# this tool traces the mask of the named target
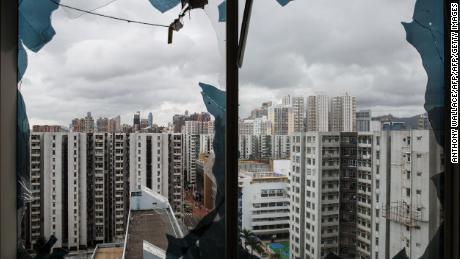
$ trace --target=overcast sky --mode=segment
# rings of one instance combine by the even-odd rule
[[[351,0],[347,1],[331,0],[295,0],[283,8],[274,0],[255,0],[243,68],[240,73],[240,101],[241,117],[245,116],[264,101],[278,102],[283,95],[306,96],[316,94],[338,95],[346,93],[357,97],[359,109],[372,109],[375,115],[391,113],[398,116],[408,116],[423,112],[424,94],[427,79],[418,53],[405,39],[402,21],[411,21],[415,0]],[[195,10],[184,19],[184,28],[174,35],[173,45],[167,45],[167,29],[133,24],[86,15],[76,18],[76,13],[60,8],[51,17],[57,36],[37,54],[29,52],[29,65],[21,86],[31,124],[43,123],[69,125],[72,118],[83,117],[90,110],[95,118],[122,115],[122,122],[132,123],[132,114],[140,110],[145,118],[151,110],[155,123],[167,124],[175,113],[205,111],[198,82],[210,83],[222,88],[222,74],[224,63],[222,56],[223,39],[218,37],[207,15],[201,10]],[[168,24],[177,16],[178,8],[162,14],[153,8],[147,0],[119,0],[97,11],[115,16],[156,23]],[[65,0],[66,4],[82,3],[76,0]],[[97,5],[110,0],[96,0]],[[90,9],[96,6],[81,5]]]

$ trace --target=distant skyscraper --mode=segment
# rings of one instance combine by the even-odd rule
[[[282,105],[287,106],[291,105],[291,99],[290,95],[286,95],[288,96],[283,96],[282,99]]]
[[[371,110],[362,110],[356,112],[356,130],[359,132],[366,132],[371,131],[371,126],[370,128],[371,122]]]
[[[94,120],[91,115],[91,112],[88,112],[86,117],[84,119],[84,132],[90,133],[94,132],[94,126],[95,128],[94,121]]]
[[[417,122],[417,129],[430,129],[430,123],[427,114],[425,113],[426,114],[422,114],[418,115]]]
[[[307,131],[312,131],[327,132],[329,129],[329,97],[322,95],[316,96],[309,96],[307,103]]]
[[[107,118],[98,118],[96,122],[96,126],[97,132],[103,133],[108,132],[109,132],[109,119]]]
[[[278,105],[269,107],[268,112],[268,119],[271,123],[272,128],[271,133],[274,135],[287,135],[293,131],[294,124],[293,111],[292,107],[288,106]]]
[[[121,120],[119,115],[109,120],[109,132],[121,132]]]
[[[140,115],[140,111],[138,111],[135,115],[134,113],[133,122],[133,126],[134,130],[139,130],[140,128],[140,121],[141,123]]]
[[[66,131],[62,126],[58,125],[33,125],[32,131],[35,132],[62,132]]]
[[[305,101],[304,97],[292,97],[291,100],[291,105],[293,109],[293,122],[294,124],[293,128],[293,132],[303,132],[305,131],[304,127],[305,109]]]
[[[331,99],[330,109],[329,126],[329,131],[340,132],[349,132],[356,131],[356,98],[347,94],[343,96],[338,96]]]
[[[148,117],[148,127],[152,128],[153,126],[153,116],[152,112],[149,112]]]
[[[260,108],[257,108],[251,111],[251,114],[249,118],[252,119],[259,118],[264,116],[268,116],[268,108],[272,106],[272,102],[270,101],[268,102],[264,102]]]

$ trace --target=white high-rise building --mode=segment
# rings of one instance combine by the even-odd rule
[[[130,186],[131,192],[140,190],[141,186],[145,186],[162,195],[168,198],[177,216],[181,218],[183,207],[183,189],[185,165],[185,139],[184,134],[178,133],[134,133],[130,135]]]
[[[242,135],[270,135],[272,130],[272,126],[271,121],[268,120],[266,115],[258,118],[250,119],[246,119],[239,122],[239,134]]]
[[[55,246],[75,250],[88,245],[87,222],[86,163],[80,159],[80,154],[86,154],[85,134],[77,133],[32,133],[30,138],[31,158],[31,178],[33,199],[30,214],[29,230],[30,234],[30,243],[32,247],[40,236],[49,236],[54,235],[57,239]]]
[[[442,148],[437,143],[432,131],[428,130],[400,130],[396,131],[382,131],[381,136],[378,140],[378,150],[375,159],[374,178],[373,183],[375,190],[373,197],[373,204],[372,245],[374,249],[372,259],[391,258],[404,248],[409,258],[420,258],[424,253],[430,241],[435,234],[440,224],[440,218],[441,210],[435,186],[431,178],[444,170],[442,159]],[[429,257],[436,257],[437,255],[429,255]]]
[[[332,253],[345,258],[369,258],[371,254],[370,244],[371,240],[371,197],[372,193],[371,182],[373,135],[369,134],[326,132],[308,132],[304,134],[296,134],[292,135],[291,152],[291,163],[292,167],[290,184],[291,205],[290,258],[322,258]]]
[[[94,132],[95,125],[94,124],[94,120],[92,116],[91,117],[91,112],[88,112],[86,117],[84,119],[84,132],[90,133]]]
[[[125,134],[91,133],[45,132],[47,133],[33,133],[30,137],[30,143],[31,159],[30,163],[33,200],[31,204],[28,231],[27,245],[31,248],[41,235],[47,237],[53,234],[58,239],[55,247],[63,247],[71,250],[75,250],[103,242],[117,242],[123,239],[127,215],[128,184],[127,177],[127,143]]]
[[[186,120],[184,125],[183,128],[182,133],[187,134],[197,135],[200,134],[213,134],[214,124],[214,122],[212,121],[191,120]]]
[[[213,146],[214,134],[201,134],[200,137],[200,146],[199,153],[202,154],[210,154],[212,151],[213,153]]]
[[[285,95],[287,96],[283,96],[282,99],[282,105],[285,106],[290,106],[291,104],[291,99],[290,95]]]
[[[329,96],[319,95],[317,96],[309,96],[307,102],[307,131],[318,131],[325,132],[329,131]]]
[[[271,123],[272,131],[271,129],[271,134],[276,135],[287,135],[291,132],[293,132],[294,124],[294,117],[293,108],[290,106],[276,105],[278,106],[272,106],[268,108],[268,119]]]
[[[272,153],[271,159],[289,159],[290,155],[291,147],[291,140],[290,135],[272,135],[272,143],[271,147]]]
[[[304,132],[305,130],[304,126],[305,110],[305,98],[303,97],[292,97],[291,100],[291,105],[293,109],[293,130],[289,133],[300,132]]]
[[[343,96],[338,96],[331,99],[330,109],[329,124],[329,131],[344,132],[349,132],[356,131],[356,98],[347,94]]]

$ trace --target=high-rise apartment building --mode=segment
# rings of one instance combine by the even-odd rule
[[[187,134],[197,135],[202,134],[212,134],[214,126],[213,121],[208,121],[192,120],[188,120],[184,122],[184,127],[183,125],[182,133]]]
[[[359,132],[365,132],[372,131],[371,128],[371,116],[372,118],[371,110],[361,110],[356,112],[356,131]]]
[[[370,213],[371,209],[372,153],[373,139],[372,134],[323,132],[309,132],[293,135],[291,146],[291,162],[292,166],[291,177],[291,217],[290,244],[291,258],[322,258],[331,252],[344,258],[369,258],[371,253],[369,245],[365,250],[357,248],[363,243],[370,244],[371,240],[370,232],[371,222]]]
[[[258,118],[265,116],[268,116],[268,108],[272,106],[272,102],[270,101],[268,102],[266,102],[262,103],[261,107],[252,110],[249,119],[253,119]]]
[[[271,123],[272,128],[271,133],[274,135],[287,135],[292,132],[293,132],[294,124],[293,108],[290,106],[276,105],[278,106],[272,106],[268,108],[268,119]]]
[[[291,105],[293,109],[293,128],[291,133],[298,132],[303,132],[305,131],[304,124],[304,119],[306,115],[305,112],[305,98],[303,97],[292,97],[291,100]]]
[[[330,107],[329,126],[329,131],[344,132],[349,132],[356,131],[356,98],[347,94],[343,96],[332,97]]]
[[[134,133],[130,135],[130,148],[129,152],[130,158],[130,177],[131,191],[139,191],[141,186],[145,186],[162,195],[168,198],[177,216],[181,218],[183,207],[183,186],[185,174],[185,138],[183,134],[179,133]]]
[[[283,96],[282,99],[282,105],[285,106],[290,106],[291,104],[291,96],[289,95],[285,95],[287,96]]]
[[[92,116],[91,117],[91,112],[88,112],[86,117],[84,119],[84,132],[90,133],[94,132],[95,125],[94,124],[94,120]]]
[[[34,132],[62,132],[66,131],[62,126],[58,125],[33,125],[32,130]]]
[[[28,232],[29,238],[28,243],[31,248],[40,236],[56,235],[57,239],[56,247],[64,247],[72,251],[103,242],[112,242],[123,239],[126,220],[127,202],[128,195],[126,137],[123,133],[114,137],[109,134],[91,133],[32,133],[30,137],[30,147],[31,157],[30,170],[33,200],[30,208]]]
[[[272,158],[273,154],[272,152],[273,140],[273,135],[239,135],[239,155],[240,159],[248,159],[252,160],[255,159],[266,160]],[[280,150],[284,150],[282,148],[286,146],[282,146]],[[285,134],[281,137],[287,137]]]
[[[148,117],[148,127],[152,128],[153,126],[153,116],[152,112],[149,112]]]
[[[269,135],[271,134],[272,126],[271,121],[267,120],[267,116],[263,116],[253,119],[246,119],[239,122],[239,134],[246,135]]]
[[[329,97],[322,95],[316,96],[309,96],[307,100],[307,131],[316,131],[325,132],[329,131]]]
[[[434,236],[440,224],[441,209],[435,186],[432,178],[444,170],[442,154],[442,148],[437,142],[432,131],[428,130],[396,130],[392,131],[382,131],[377,143],[379,148],[376,155],[373,182],[374,190],[373,194],[372,227],[372,246],[374,250],[372,254],[372,259],[391,258],[404,249],[409,258],[421,258],[427,248],[430,241]],[[438,254],[428,254],[428,258],[436,258]]]
[[[140,123],[141,123],[140,112],[141,111],[136,111],[138,112],[134,114],[133,119],[133,127],[134,131],[139,130],[141,126]]]
[[[104,133],[105,132],[109,132],[109,127],[110,129],[109,123],[109,119],[107,118],[101,118],[101,117],[96,120],[96,132]]]

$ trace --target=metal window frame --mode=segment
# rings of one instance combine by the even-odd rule
[[[451,142],[450,123],[451,115],[450,110],[446,107],[450,107],[451,100],[450,89],[451,80],[450,75],[451,62],[450,33],[450,3],[458,3],[458,0],[444,0],[444,36],[445,44],[444,48],[445,98],[445,116],[444,120],[445,124],[444,153],[445,165],[443,198],[444,200],[443,213],[444,221],[444,225],[443,248],[443,254],[444,258],[460,258],[460,175],[459,164],[450,163],[450,154]]]
[[[17,0],[0,0],[0,39],[1,43],[0,56],[1,61],[0,88],[0,258],[16,258],[17,233],[16,198],[16,107],[17,85],[17,45],[18,23]],[[226,137],[226,154],[226,206],[226,258],[238,258],[238,210],[237,206],[238,188],[237,180],[238,164],[237,148],[238,134],[237,126],[238,120],[238,0],[227,0],[226,59],[227,118]],[[445,186],[444,193],[444,218],[445,222],[444,233],[444,258],[460,258],[459,234],[460,230],[459,224],[460,220],[460,183],[459,166],[449,163],[449,155],[446,151],[446,169],[444,182]],[[445,58],[445,71],[446,85],[450,84],[450,59]],[[445,1],[445,24],[450,22],[449,17],[448,4],[455,0]],[[449,151],[450,143],[450,132],[446,132],[445,147]],[[445,36],[449,43],[450,28],[445,26]],[[450,49],[448,46],[445,50],[445,56],[450,57]],[[450,102],[450,96],[446,90],[446,103]],[[446,115],[446,124],[449,120],[451,115]]]
[[[16,130],[17,76],[17,53],[18,23],[18,0],[1,0],[0,9],[0,42],[1,48],[0,57],[1,61],[0,92],[0,258],[16,258],[17,234],[16,193]]]
[[[238,240],[239,236],[238,223],[238,144],[238,108],[239,87],[238,46],[238,0],[226,0],[226,17],[226,134],[225,149],[226,151],[225,186],[225,254],[227,259],[233,259],[238,258]]]

